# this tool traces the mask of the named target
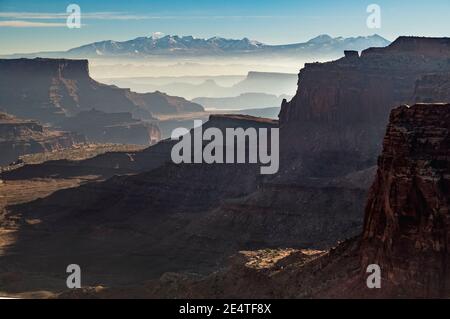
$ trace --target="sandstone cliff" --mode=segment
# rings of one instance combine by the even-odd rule
[[[159,92],[143,94],[134,93],[129,90],[102,84],[89,77],[88,60],[42,59],[36,59],[0,59],[0,107],[10,113],[27,118],[34,118],[46,122],[53,122],[65,116],[75,115],[81,111],[95,109],[109,113],[125,112],[132,113],[135,118],[142,119],[152,119],[152,113],[162,112],[166,113],[187,112],[204,109],[197,104],[191,103],[181,98],[168,96]]]
[[[229,260],[228,267],[202,278],[186,274],[167,273],[159,279],[122,290],[108,289],[98,291],[95,295],[108,298],[131,294],[149,297],[182,298],[448,298],[450,294],[449,242],[450,214],[450,104],[418,104],[413,106],[402,106],[392,111],[379,162],[377,177],[372,186],[367,204],[365,223],[362,235],[341,243],[329,251],[282,249],[270,249],[241,252]],[[381,289],[370,289],[366,284],[367,277],[366,268],[373,263],[381,266]],[[64,297],[75,297],[69,293]],[[89,292],[83,291],[81,297]]]
[[[384,143],[383,152],[380,158],[377,176],[371,190],[366,210],[366,216],[361,251],[363,268],[369,264],[378,264],[382,267],[384,279],[395,289],[403,290],[410,295],[428,297],[448,296],[450,292],[449,236],[450,224],[450,104],[418,104],[411,107],[405,106],[396,109],[392,112]]]
[[[160,92],[141,94],[124,89],[100,83],[89,77],[88,60],[44,59],[37,58],[32,60],[24,59],[0,60],[0,109],[9,113],[23,118],[36,119],[49,124],[63,127],[86,135],[90,141],[97,142],[137,144],[151,144],[160,139],[161,135],[158,128],[153,114],[176,114],[204,111],[201,106],[178,97],[169,96]],[[129,114],[134,118],[118,121],[118,115],[107,115],[107,113]],[[99,111],[94,117],[89,117],[86,121],[86,113],[93,109]],[[102,128],[94,123],[94,118],[99,122],[104,123]],[[84,118],[81,124],[80,117]]]
[[[450,38],[427,38],[401,37],[385,48],[368,49],[362,52],[361,56],[347,52],[346,57],[333,62],[308,64],[300,71],[297,94],[291,101],[283,103],[280,115],[281,140],[286,141],[286,145],[281,147],[286,166],[295,165],[301,174],[321,176],[334,176],[375,165],[377,156],[380,152],[382,139],[392,106],[413,101],[416,83],[424,74],[450,72]]]
[[[54,122],[67,116],[75,115],[81,111],[94,108],[108,112],[127,112],[136,113],[140,112],[139,108],[126,98],[123,90],[113,87],[100,84],[89,77],[88,60],[26,59],[0,60],[0,107],[10,113],[26,118],[34,118],[46,122]],[[152,117],[149,113],[142,112],[141,116]]]

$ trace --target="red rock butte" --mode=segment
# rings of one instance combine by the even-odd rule
[[[448,296],[450,289],[450,267],[449,260],[450,228],[450,104],[417,104],[413,106],[402,106],[392,111],[383,146],[383,151],[378,161],[379,165],[376,179],[371,189],[366,210],[366,216],[361,248],[362,268],[370,264],[379,264],[383,271],[383,277],[386,281],[387,285],[398,292],[403,291],[410,296],[419,297],[437,297]]]

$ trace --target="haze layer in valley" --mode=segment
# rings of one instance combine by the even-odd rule
[[[28,54],[15,54],[8,57],[31,58],[37,57],[54,58],[89,59],[90,75],[99,82],[130,89],[136,92],[143,93],[158,91],[171,95],[193,100],[205,102],[204,107],[209,110],[235,110],[260,109],[280,107],[282,101],[295,95],[297,88],[297,75],[300,69],[304,67],[305,63],[329,61],[342,57],[345,50],[361,51],[369,47],[382,47],[388,45],[389,41],[378,35],[345,38],[341,37],[333,37],[323,34],[304,42],[288,44],[273,45],[246,38],[240,39],[228,39],[220,37],[214,37],[206,39],[189,36],[168,35],[161,37],[152,36],[148,37],[144,36],[124,41],[107,40],[86,44],[62,52],[40,52]]]

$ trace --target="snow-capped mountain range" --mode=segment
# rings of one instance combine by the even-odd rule
[[[240,40],[217,37],[206,39],[185,36],[169,35],[162,37],[141,37],[131,40],[121,42],[110,40],[88,44],[62,52],[43,52],[23,55],[19,54],[14,56],[33,57],[33,56],[50,57],[88,58],[97,57],[138,57],[161,56],[178,56],[182,55],[191,56],[239,55],[252,54],[276,54],[287,55],[330,54],[341,53],[345,50],[356,50],[360,51],[370,47],[381,47],[389,45],[390,41],[376,34],[376,35],[345,38],[339,37],[334,38],[328,35],[321,35],[303,43],[280,45],[270,45],[244,38]]]
[[[96,55],[107,55],[111,56],[124,55],[143,55],[189,53],[206,53],[215,54],[225,52],[241,52],[258,50],[264,47],[262,43],[245,38],[241,40],[227,39],[217,37],[206,39],[195,38],[191,36],[165,36],[160,38],[150,37],[141,37],[131,40],[122,42],[112,41],[104,41],[90,44],[69,50],[67,54]]]

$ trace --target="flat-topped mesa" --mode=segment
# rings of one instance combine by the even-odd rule
[[[366,217],[361,247],[362,269],[371,264],[381,265],[384,287],[408,296],[421,297],[448,297],[450,290],[450,265],[449,261],[450,227],[450,104],[418,104],[410,107],[402,106],[392,111],[381,155],[376,179],[371,189],[366,209]]]
[[[415,37],[401,36],[385,48],[370,48],[362,51],[362,56],[366,56],[374,54],[398,53],[403,54],[423,54],[429,56],[434,56],[438,57],[447,56],[450,54],[450,38]]]
[[[55,123],[69,116],[75,115],[82,111],[94,108],[107,112],[129,112],[135,114],[141,113],[138,106],[126,97],[126,91],[99,83],[92,79],[89,75],[87,60],[45,59],[22,59],[0,60],[0,107],[9,113],[20,117],[36,119],[45,123]],[[147,111],[147,117],[151,120],[151,114]]]
[[[294,163],[298,167],[297,171],[307,175],[330,176],[343,175],[358,169],[362,169],[375,165],[377,157],[381,150],[381,146],[392,105],[399,105],[414,102],[414,94],[417,81],[427,74],[450,72],[450,38],[400,38],[388,47],[366,50],[358,59],[355,53],[347,52],[345,57],[332,62],[307,64],[300,72],[296,96],[289,102],[283,102],[280,114],[280,125],[281,155],[286,159],[285,163]],[[427,98],[426,94],[421,98]]]
[[[45,77],[54,76],[72,78],[89,78],[89,71],[88,60],[53,59],[39,58],[34,59],[0,59],[0,72],[6,76],[10,76],[12,78],[18,76],[22,77],[26,75],[32,77]]]
[[[359,52],[354,50],[345,50],[344,52],[344,56],[347,58],[359,58]]]
[[[87,111],[93,108],[108,113],[117,113],[124,112],[131,113],[137,119],[154,120],[152,113],[168,113],[172,114],[204,110],[201,106],[178,97],[169,96],[159,92],[143,94],[135,93],[129,90],[103,84],[96,81],[89,76],[88,60],[47,59],[35,58],[37,59],[0,59],[0,108],[11,114],[25,118],[32,118],[48,123],[55,123],[68,116],[73,116],[83,111]]]

